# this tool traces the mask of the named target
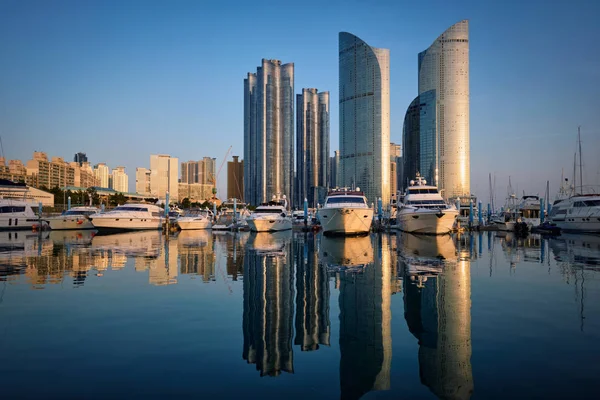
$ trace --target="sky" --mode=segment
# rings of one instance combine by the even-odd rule
[[[600,1],[534,1],[333,1],[271,2],[251,1],[122,1],[0,0],[0,132],[5,159],[29,160],[35,150],[72,160],[74,152],[86,152],[91,163],[106,162],[111,168],[125,165],[132,192],[135,187],[135,167],[150,167],[150,154],[169,154],[183,161],[217,157],[217,169],[230,145],[232,155],[243,155],[243,78],[254,71],[264,57],[295,63],[295,93],[308,86],[331,92],[331,151],[339,149],[338,64],[338,32],[348,31],[374,47],[390,49],[391,142],[401,143],[405,110],[417,94],[417,56],[451,25],[466,18],[470,25],[470,101],[471,189],[485,204],[489,197],[488,173],[496,178],[496,202],[504,202],[509,176],[516,191],[543,195],[549,179],[552,194],[559,188],[562,170],[571,177],[577,141],[577,126],[581,126],[585,184],[600,184],[600,110],[598,96],[600,89]],[[220,197],[226,196],[226,164],[218,176]]]

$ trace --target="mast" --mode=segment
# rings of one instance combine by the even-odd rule
[[[574,157],[573,172],[573,182],[572,195],[575,195],[576,193],[576,167],[577,153],[574,153]]]
[[[582,168],[583,163],[582,158],[581,139],[580,130],[580,126],[578,126],[578,139],[579,157],[580,165],[579,163],[580,183],[580,194],[583,194],[583,187]]]

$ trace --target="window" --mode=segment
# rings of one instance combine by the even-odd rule
[[[24,206],[3,206],[1,207],[0,208],[0,213],[14,213],[25,212],[26,207]]]
[[[361,197],[353,196],[337,196],[335,197],[329,197],[327,201],[328,206],[329,205],[334,204],[345,204],[345,203],[349,204],[356,203],[365,204],[365,200]]]

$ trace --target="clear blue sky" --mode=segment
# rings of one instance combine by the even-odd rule
[[[0,129],[6,158],[28,160],[35,149],[71,160],[75,152],[85,151],[92,163],[107,162],[111,168],[124,164],[134,188],[136,166],[149,167],[150,153],[168,153],[184,161],[216,156],[218,165],[230,144],[234,154],[243,155],[243,80],[247,72],[255,71],[263,57],[295,63],[295,88],[312,87],[331,92],[331,150],[338,149],[338,31],[349,31],[373,46],[391,49],[391,139],[400,144],[405,110],[417,92],[417,53],[427,48],[447,27],[462,19],[470,19],[471,153],[472,190],[486,203],[488,196],[488,173],[496,174],[498,197],[504,197],[509,174],[518,190],[543,194],[547,178],[555,192],[563,168],[571,175],[578,125],[582,126],[586,181],[600,184],[600,110],[598,96],[600,92],[600,1],[499,1],[492,5],[485,1],[340,1],[265,2],[255,1],[52,1],[0,0]],[[219,190],[224,195],[226,166],[220,174]]]

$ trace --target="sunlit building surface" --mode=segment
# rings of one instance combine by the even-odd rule
[[[164,201],[167,192],[169,191],[170,201],[178,201],[178,186],[179,166],[178,159],[170,156],[160,154],[162,155],[150,155],[150,194]]]
[[[371,47],[359,38],[349,33],[341,32],[339,36],[339,115],[340,181],[337,185],[349,187],[358,186],[364,191],[369,202],[375,203],[380,196],[384,205],[388,204],[390,200],[390,127],[389,50]]]

